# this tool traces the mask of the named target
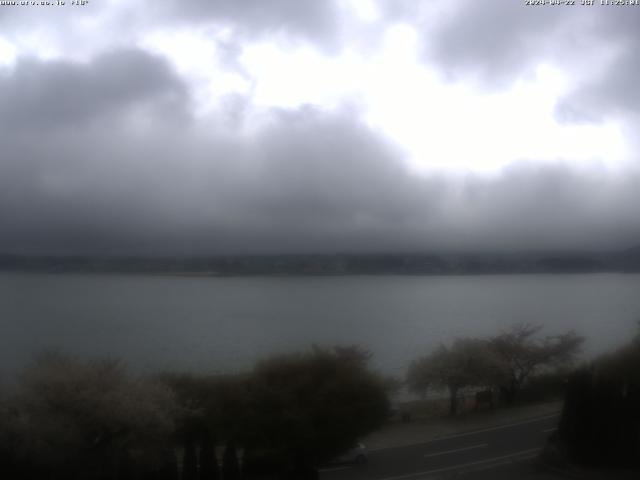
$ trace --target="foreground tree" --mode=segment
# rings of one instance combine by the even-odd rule
[[[215,454],[215,448],[237,440],[249,428],[246,424],[248,393],[248,378],[243,375],[218,375],[179,373],[163,373],[157,377],[165,385],[169,387],[176,397],[179,408],[175,432],[176,443],[182,446],[185,452],[183,459],[183,470],[185,479],[196,478],[215,480],[220,474]],[[199,452],[198,456],[196,461],[196,452]]]
[[[486,341],[478,339],[457,339],[449,346],[442,345],[429,355],[420,358],[413,362],[408,371],[407,382],[410,390],[414,392],[424,394],[429,387],[444,388],[448,390],[450,399],[449,406],[449,415],[456,415],[458,411],[458,396],[461,389],[473,386],[487,386],[492,384],[500,372],[499,363],[491,351]]]
[[[200,480],[218,480],[220,477],[219,467],[217,461],[215,449],[210,435],[206,435],[203,439],[199,454]]]
[[[338,348],[330,350],[315,348],[309,353],[276,356],[257,365],[250,381],[249,410],[251,428],[244,437],[249,463],[268,457],[295,479],[317,478],[316,466],[351,448],[361,436],[377,428],[387,416],[389,405],[383,380],[366,368],[368,354],[356,348]]]
[[[17,395],[7,401],[3,430],[10,443],[2,446],[4,461],[3,470],[13,472],[8,478],[25,478],[72,479],[76,478],[111,479],[123,478],[133,472],[161,472],[171,468],[172,459],[169,437],[172,430],[175,405],[172,393],[162,386],[148,380],[132,378],[121,364],[111,361],[83,362],[58,354],[48,354],[40,357],[25,373]]]
[[[224,480],[238,480],[240,477],[240,468],[237,449],[235,443],[231,441],[227,443],[224,451],[223,460],[223,468],[222,466]]]
[[[564,366],[571,363],[579,352],[584,339],[572,331],[557,336],[536,337],[542,327],[528,324],[519,324],[514,326],[508,331],[490,339],[489,344],[492,351],[499,359],[501,364],[502,378],[500,385],[501,392],[505,400],[509,403],[513,403],[516,399],[524,384],[530,376],[540,369]]]
[[[616,352],[599,358],[589,366],[574,372],[570,377],[566,391],[565,400],[558,430],[547,449],[547,454],[552,454],[556,459],[586,465],[640,468],[640,343],[637,338]]]

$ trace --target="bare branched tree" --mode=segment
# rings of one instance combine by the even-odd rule
[[[424,394],[429,386],[448,389],[450,397],[450,404],[449,411],[452,416],[458,412],[458,394],[461,389],[471,386],[484,386],[491,385],[500,371],[498,362],[486,341],[478,339],[457,339],[449,346],[442,345],[434,352],[415,361],[409,368],[407,379],[410,390]]]
[[[541,337],[536,336],[543,327],[524,323],[515,325],[509,330],[489,340],[490,348],[501,361],[504,378],[501,384],[501,390],[506,400],[511,403],[515,400],[523,385],[534,372],[545,367],[558,367],[571,363],[579,352],[584,339],[571,330],[561,335]]]

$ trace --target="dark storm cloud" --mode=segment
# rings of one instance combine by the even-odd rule
[[[102,121],[86,121],[83,127],[70,132],[43,130],[35,143],[27,134],[2,139],[9,145],[0,168],[2,229],[8,233],[0,241],[4,250],[134,252],[172,251],[211,252],[237,249],[246,251],[334,249],[349,241],[376,244],[376,238],[366,239],[373,232],[386,232],[407,220],[414,210],[423,208],[402,191],[415,188],[392,148],[359,123],[350,119],[348,114],[326,115],[309,108],[294,112],[272,111],[267,125],[250,138],[214,134],[225,126],[212,119],[203,132],[197,132],[189,123],[178,125],[165,118],[153,117],[151,128],[136,132],[127,129],[126,110],[119,117],[93,112]]]
[[[239,130],[221,114],[202,119],[187,118],[182,110],[163,107],[166,96],[183,90],[154,58],[126,50],[95,59],[95,64],[118,79],[118,88],[103,78],[104,89],[91,90],[96,97],[107,91],[111,102],[83,97],[92,106],[83,110],[83,122],[73,123],[73,128],[60,128],[60,123],[68,122],[67,111],[52,108],[51,117],[39,127],[36,135],[30,129],[1,129],[0,198],[0,251],[29,253],[190,254],[213,254],[221,252],[312,252],[459,249],[607,247],[629,244],[640,238],[640,223],[634,207],[640,200],[637,171],[621,176],[587,168],[542,166],[522,161],[495,178],[427,176],[412,176],[403,165],[403,152],[361,122],[358,110],[326,111],[312,107],[264,112],[262,126],[251,131]],[[128,65],[133,55],[137,64],[164,73],[144,90],[136,76],[119,74],[100,65]],[[49,71],[68,71],[77,79],[76,65],[53,62],[30,66],[34,81],[41,76],[51,79]],[[31,90],[13,89],[14,103],[30,105]],[[57,82],[42,82],[41,99],[55,98]],[[9,84],[25,72],[17,68],[4,81]],[[2,110],[2,123],[10,122],[6,110]],[[136,99],[145,97],[143,109]]]
[[[628,169],[616,172],[599,165],[540,164],[532,161],[520,161],[505,169],[499,177],[491,180],[470,178],[465,185],[459,206],[461,211],[452,211],[453,226],[451,230],[453,241],[463,245],[479,245],[490,248],[589,249],[618,248],[637,243],[640,238],[640,221],[632,205],[640,200],[640,192],[634,187],[640,180],[640,169]]]

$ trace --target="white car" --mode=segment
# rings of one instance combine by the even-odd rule
[[[367,462],[368,458],[368,452],[366,447],[362,443],[358,443],[350,450],[346,453],[335,459],[332,463],[347,464],[354,464],[361,465]]]

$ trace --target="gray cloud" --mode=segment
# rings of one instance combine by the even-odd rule
[[[44,63],[34,59],[20,59],[9,76],[0,77],[0,125],[4,128],[34,128],[33,133],[37,135],[37,129],[42,127],[63,126],[70,124],[80,125],[97,114],[103,114],[161,98],[183,104],[186,92],[181,82],[172,72],[165,61],[138,50],[116,50],[99,56],[89,63],[73,63],[66,61],[52,61]]]
[[[640,112],[640,95],[636,87],[640,69],[640,60],[631,45],[636,45],[640,40],[640,11],[636,8],[619,7],[621,8],[605,8],[590,13],[600,13],[599,17],[594,15],[590,22],[581,33],[584,37],[593,39],[593,43],[605,44],[610,53],[608,62],[598,68],[593,68],[589,74],[575,82],[575,87],[571,93],[559,103],[557,111],[560,118],[570,121],[578,121],[597,122],[608,116],[623,116]]]
[[[635,207],[640,201],[640,170],[627,165],[617,173],[592,164],[577,166],[568,159],[551,166],[521,159],[496,176],[414,175],[407,170],[403,150],[364,123],[358,110],[346,108],[330,111],[315,107],[258,110],[248,96],[224,96],[217,111],[206,117],[193,117],[188,88],[163,60],[137,49],[113,48],[86,61],[22,59],[0,74],[0,252],[36,253],[181,254],[211,254],[223,252],[311,252],[461,249],[615,248],[639,242],[640,222]],[[562,14],[552,8],[526,9],[515,2],[466,2],[434,31],[425,31],[425,58],[458,80],[469,78],[493,89],[520,77],[542,59],[571,62],[573,75],[588,71],[589,52],[573,53],[566,43],[588,47],[607,39],[601,50],[612,58],[611,68],[584,77],[557,110],[569,121],[598,121],[606,114],[628,114],[640,108],[637,89],[630,88],[640,65],[623,43],[638,40],[632,15],[604,15],[600,18],[584,9]],[[185,25],[211,21],[233,24],[237,34],[229,41],[224,62],[231,69],[246,37],[279,33],[296,36],[328,48],[340,37],[334,3],[282,0],[262,10],[259,2],[164,2],[144,20],[133,15],[123,30],[168,21],[169,12]],[[406,2],[390,12],[391,18],[421,23]],[[261,128],[247,129],[248,116],[262,116]],[[128,7],[113,18],[134,12]]]
[[[602,6],[563,8],[524,6],[524,2],[505,0],[482,2],[467,0],[457,3],[453,14],[443,15],[441,24],[433,29],[423,29],[425,61],[439,67],[447,77],[460,81],[471,81],[485,89],[502,89],[517,79],[531,74],[539,63],[550,63],[562,67],[569,75],[573,90],[558,106],[558,118],[570,122],[599,122],[607,114],[617,114],[640,109],[640,95],[634,86],[640,73],[640,61],[632,46],[640,42],[640,11],[636,8]],[[422,17],[405,5],[405,10],[397,14],[420,27]],[[415,16],[413,21],[407,11]]]
[[[498,179],[490,180],[471,179],[465,187],[463,200],[460,204],[461,211],[452,216],[461,228],[459,238],[464,238],[467,245],[477,244],[487,247],[512,248],[516,246],[527,248],[552,249],[556,248],[579,249],[617,248],[637,242],[640,234],[640,222],[631,205],[640,200],[640,195],[633,185],[640,180],[640,170],[628,170],[615,173],[597,165],[571,166],[567,164],[542,165],[529,161],[522,161],[507,168]]]
[[[634,207],[640,200],[636,187],[640,173],[628,171],[622,178],[598,169],[561,166],[540,166],[530,161],[516,164],[496,178],[427,176],[412,176],[404,166],[402,151],[361,122],[355,110],[325,111],[310,107],[266,112],[264,125],[251,134],[219,114],[196,121],[179,109],[164,108],[166,94],[182,93],[182,88],[156,58],[125,50],[95,59],[94,64],[80,67],[62,62],[34,63],[18,68],[3,82],[23,81],[28,71],[30,80],[41,86],[38,95],[43,102],[53,99],[66,75],[78,82],[84,72],[102,71],[101,88],[85,89],[82,122],[69,122],[69,111],[50,105],[46,122],[40,122],[37,132],[24,128],[1,131],[0,194],[0,251],[31,253],[165,253],[386,251],[395,250],[598,247],[622,246],[640,239],[640,224]],[[32,90],[13,88],[15,105],[33,105]],[[118,73],[114,66],[124,66],[138,75]],[[2,124],[11,124],[8,110],[2,109]],[[146,71],[154,72],[155,81],[144,81]],[[58,82],[37,82],[41,78],[56,78]],[[144,98],[145,109],[139,110],[139,97]]]
[[[327,52],[335,52],[340,46],[345,27],[340,17],[338,0],[315,1],[310,0],[193,0],[186,2],[177,0],[145,0],[137,2],[92,2],[82,7],[71,6],[69,1],[65,7],[3,7],[0,11],[1,36],[40,54],[43,49],[48,50],[49,55],[87,59],[100,52],[114,48],[122,48],[138,43],[145,33],[159,30],[172,31],[183,28],[196,28],[218,32],[222,29],[227,30],[228,44],[235,49],[242,42],[265,38],[277,38],[286,42],[306,41]],[[226,52],[229,65],[235,60],[228,55],[235,56],[238,52]]]
[[[640,57],[631,50],[624,50],[616,55],[615,59],[606,70],[583,82],[559,103],[556,110],[559,118],[566,121],[597,123],[607,116],[617,116],[640,112],[640,93],[637,87],[637,81],[640,75]],[[640,42],[640,34],[628,43],[635,43]]]
[[[447,75],[456,79],[467,78],[474,78],[485,87],[494,88],[503,86],[533,66],[541,59],[557,56],[557,52],[574,47],[562,34],[565,27],[582,14],[580,9],[571,11],[548,8],[525,7],[523,2],[504,0],[489,2],[481,2],[466,0],[456,4],[456,11],[452,14],[444,16],[441,25],[434,30],[426,32],[424,41],[426,61],[436,63]]]
[[[251,36],[256,35],[287,33],[304,37],[320,43],[333,41],[333,37],[337,32],[338,25],[337,18],[337,6],[335,0],[330,0],[319,2],[315,0],[273,0],[266,3],[262,0],[195,0],[188,2],[176,0],[171,0],[158,7],[162,15],[166,15],[165,22],[169,17],[173,19],[183,19],[191,23],[197,23],[213,21],[227,23],[238,29],[242,34]]]

